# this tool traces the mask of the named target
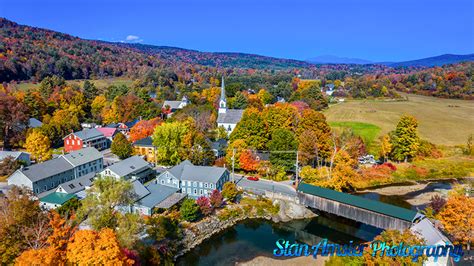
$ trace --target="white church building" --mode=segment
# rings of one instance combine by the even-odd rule
[[[225,92],[224,78],[222,78],[221,89],[221,94],[219,103],[217,123],[219,128],[220,126],[224,127],[228,133],[229,134],[234,130],[238,122],[241,120],[244,110],[236,109],[229,109],[227,108],[227,104]]]

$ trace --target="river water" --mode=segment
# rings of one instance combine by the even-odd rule
[[[295,241],[312,245],[327,237],[329,242],[340,243],[347,243],[352,240],[356,243],[370,241],[383,230],[364,224],[322,213],[318,216],[311,219],[292,221],[285,223],[275,223],[264,220],[252,220],[244,221],[212,237],[177,260],[177,265],[233,265],[237,262],[248,261],[258,256],[273,257],[272,252],[276,247],[275,242],[279,239],[284,239],[291,242]],[[412,206],[406,200],[422,193],[430,192],[439,189],[450,189],[451,185],[447,183],[431,183],[423,190],[412,192],[402,196],[386,196],[370,192],[357,195],[409,209],[419,210],[425,206]]]

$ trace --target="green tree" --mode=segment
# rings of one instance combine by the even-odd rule
[[[263,149],[268,141],[265,123],[261,113],[258,109],[250,108],[245,111],[241,120],[233,131],[230,136],[230,141],[231,143],[238,139],[243,139],[248,146],[258,149]]]
[[[235,202],[237,198],[241,193],[238,189],[236,184],[232,182],[226,182],[223,187],[222,192],[222,196],[227,199],[231,201],[231,202]]]
[[[98,90],[94,84],[88,80],[86,80],[83,85],[83,88],[84,96],[88,102],[92,102],[97,95],[98,97]]]
[[[169,217],[161,215],[154,215],[148,219],[146,223],[147,225],[147,232],[149,236],[158,242],[167,239],[174,240],[180,238],[181,232],[178,221]]]
[[[399,121],[395,130],[392,135],[392,146],[393,144],[392,153],[392,157],[396,160],[400,161],[403,160],[406,162],[417,154],[418,149],[420,145],[420,140],[417,129],[418,125],[416,118],[408,115],[403,115]]]
[[[130,249],[132,249],[138,241],[140,233],[143,231],[144,225],[143,218],[142,220],[141,216],[135,213],[127,213],[123,214],[121,213],[117,213],[117,223],[116,234],[121,246]]]
[[[282,166],[287,171],[294,169],[296,161],[296,152],[298,144],[293,133],[289,130],[285,129],[277,129],[273,131],[271,142],[267,143],[270,150],[270,162],[274,165],[278,166]]]
[[[119,217],[116,208],[122,207],[126,207],[133,203],[135,196],[132,184],[129,180],[119,179],[109,176],[103,176],[105,177],[96,178],[91,189],[87,190],[87,196],[82,201],[82,205],[78,211],[78,216],[81,220],[87,217],[89,222],[93,229],[98,230],[106,227],[114,229],[119,225]]]
[[[200,209],[199,207],[193,199],[189,198],[188,198],[183,201],[183,202],[180,208],[180,213],[181,217],[183,220],[192,222],[198,219],[200,215]]]
[[[185,124],[180,122],[173,122],[171,123],[166,123],[156,127],[152,137],[154,146],[157,147],[157,153],[158,161],[164,164],[170,165],[174,165],[179,163],[182,159],[183,148],[184,142],[183,144],[184,137],[187,132],[187,128]]]
[[[125,159],[131,156],[133,149],[131,144],[123,134],[120,133],[115,136],[111,145],[111,151],[121,159]]]
[[[246,97],[241,92],[237,92],[235,95],[235,97],[233,103],[233,107],[236,109],[243,109],[247,108],[248,104],[248,101]]]

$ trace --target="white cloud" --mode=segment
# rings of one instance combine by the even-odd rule
[[[129,35],[126,37],[126,41],[138,41],[141,39],[137,36],[133,35]]]

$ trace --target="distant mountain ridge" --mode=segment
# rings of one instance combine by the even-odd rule
[[[385,63],[385,65],[392,67],[408,67],[412,66],[427,67],[440,66],[448,64],[458,63],[463,62],[474,61],[474,54],[459,55],[453,54],[443,54],[443,55],[407,61],[392,63]]]
[[[307,59],[306,62],[317,64],[371,64],[374,62],[367,60],[363,59],[355,58],[340,57],[331,55],[321,55],[323,56],[319,56],[312,58]]]

